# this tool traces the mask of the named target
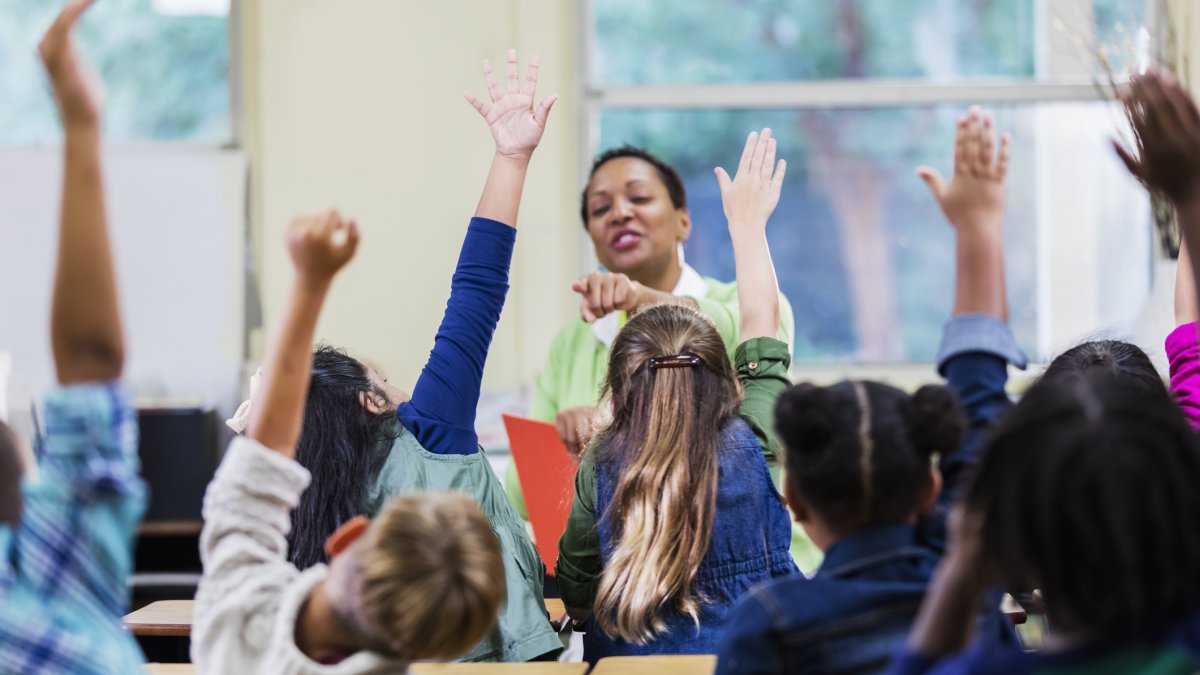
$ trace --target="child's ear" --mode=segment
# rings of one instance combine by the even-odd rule
[[[918,515],[925,515],[929,513],[933,510],[942,491],[943,487],[943,480],[941,472],[936,465],[930,465],[930,480],[918,507]]]
[[[370,522],[366,516],[359,515],[345,522],[334,531],[327,539],[324,546],[327,555],[331,560],[347,548],[363,534],[369,526]]]
[[[784,485],[784,496],[786,505],[791,511],[797,522],[804,523],[810,518],[805,504],[794,485],[793,481],[789,480],[785,474]]]
[[[361,406],[373,415],[378,415],[388,410],[389,406],[386,400],[371,392],[359,391],[359,401]]]

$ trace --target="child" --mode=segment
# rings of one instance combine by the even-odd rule
[[[390,502],[372,524],[360,516],[342,525],[326,542],[331,564],[315,566],[303,573],[285,560],[288,514],[309,482],[310,474],[293,460],[302,422],[314,331],[322,303],[336,272],[352,257],[358,241],[357,224],[333,212],[295,220],[289,228],[288,243],[296,273],[280,330],[271,349],[247,435],[235,438],[205,497],[201,553],[205,570],[197,594],[191,655],[200,673],[319,673],[402,672],[412,659],[450,658],[465,651],[493,626],[503,596],[501,551],[486,518],[466,496],[450,494],[406,496]]]
[[[564,602],[577,625],[587,621],[584,650],[589,663],[614,654],[713,653],[717,631],[737,597],[758,581],[798,572],[789,554],[790,522],[763,459],[774,455],[774,444],[764,429],[777,394],[787,385],[788,347],[776,338],[780,312],[774,270],[765,234],[766,222],[777,204],[786,167],[782,159],[775,167],[775,142],[766,129],[749,137],[734,181],[721,169],[716,170],[735,251],[742,342],[736,353],[736,376],[721,336],[711,321],[690,307],[676,304],[656,305],[632,317],[614,341],[604,390],[612,403],[613,422],[600,432],[578,469],[574,502],[561,544],[556,576]]]
[[[958,124],[954,175],[949,185],[929,167],[919,169],[956,233],[957,268],[953,317],[946,327],[938,363],[950,386],[925,386],[911,396],[893,387],[873,382],[845,382],[828,387],[801,384],[783,393],[776,410],[776,425],[787,451],[786,496],[794,514],[826,556],[813,578],[796,577],[767,583],[753,590],[731,615],[720,643],[718,673],[785,673],[880,672],[903,642],[943,549],[945,511],[960,477],[974,463],[981,436],[1006,406],[1007,362],[1025,365],[1007,324],[1001,241],[1009,140],[1004,136],[996,157],[991,119],[973,108]],[[932,462],[933,455],[940,456],[940,471]]]
[[[489,63],[484,68],[491,104],[467,97],[491,128],[497,148],[484,191],[464,242],[447,309],[431,355],[410,397],[391,386],[376,371],[336,350],[321,348],[314,358],[303,429],[296,452],[297,461],[314,475],[311,488],[301,496],[292,520],[289,557],[301,570],[325,560],[324,543],[333,531],[356,515],[376,516],[391,498],[419,491],[459,490],[474,499],[489,518],[504,555],[504,575],[494,580],[507,584],[507,598],[497,627],[461,659],[475,661],[525,661],[557,654],[563,647],[547,616],[542,593],[544,566],[477,442],[474,425],[484,361],[506,295],[518,208],[529,161],[541,138],[555,95],[534,106],[539,61],[533,56],[523,88],[518,81],[517,53],[509,50],[507,92],[497,86]]]
[[[1005,419],[990,441],[965,498],[947,557],[941,563],[905,652],[891,667],[895,673],[1052,673],[1196,672],[1200,667],[1200,559],[1200,504],[1195,487],[1200,481],[1200,448],[1184,417],[1165,393],[1112,376],[1039,381]],[[1153,73],[1135,78],[1126,105],[1139,143],[1140,157],[1118,145],[1117,150],[1133,174],[1175,206],[1193,271],[1200,252],[1192,242],[1200,241],[1200,162],[1200,113],[1175,79]],[[1054,638],[1042,652],[1027,653],[1009,646],[975,645],[961,653],[969,638],[968,618],[986,589],[998,581],[1011,588],[1041,588]]]
[[[138,474],[136,411],[120,380],[124,361],[124,347],[113,264],[109,250],[100,154],[101,93],[71,42],[71,31],[92,0],[75,0],[67,5],[41,41],[40,52],[50,78],[64,130],[64,179],[59,242],[51,315],[51,342],[59,386],[48,394],[45,404],[45,442],[39,450],[38,477],[17,488],[15,439],[6,431],[0,435],[0,454],[3,458],[3,521],[0,525],[0,673],[124,673],[141,671],[144,658],[135,641],[122,627],[121,618],[128,609],[127,577],[131,573],[133,540],[145,506],[145,490]]]

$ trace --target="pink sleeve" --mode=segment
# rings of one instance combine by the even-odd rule
[[[1170,390],[1194,429],[1200,429],[1200,348],[1197,341],[1197,323],[1192,322],[1179,326],[1168,335],[1165,341],[1165,350],[1169,360]]]

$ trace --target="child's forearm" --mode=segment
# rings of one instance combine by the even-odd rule
[[[517,215],[529,162],[529,158],[514,158],[497,152],[494,156],[475,215],[516,227]]]
[[[248,436],[290,458],[294,458],[302,427],[304,410],[312,367],[312,349],[318,317],[330,284],[329,280],[313,281],[298,276],[294,282],[288,297],[281,326],[271,346],[264,370],[264,380],[253,408],[257,413],[252,418],[247,432]]]
[[[1197,297],[1197,288],[1200,288],[1200,278],[1196,274],[1197,268],[1197,257],[1200,257],[1200,246],[1191,245],[1200,235],[1200,203],[1179,205],[1176,210],[1178,222],[1182,236],[1181,245],[1176,274],[1175,301],[1175,316],[1177,326],[1196,321],[1200,313]]]
[[[961,651],[969,641],[973,618],[978,608],[982,590],[977,583],[968,578],[945,558],[936,570],[911,631],[907,643],[910,650],[926,657],[942,657]]]
[[[956,245],[956,282],[953,314],[985,314],[1007,321],[1007,306],[1004,277],[1003,244],[998,228],[959,228]]]
[[[776,276],[764,228],[745,228],[731,227],[733,243],[740,314],[739,339],[745,341],[759,337],[774,337],[778,334],[780,317],[779,296]]]
[[[59,381],[65,384],[88,381],[106,381],[118,378],[123,370],[124,344],[119,313],[114,267],[110,251],[103,187],[99,124],[82,126],[68,126],[65,133],[62,201],[58,253],[51,313],[51,339]]]

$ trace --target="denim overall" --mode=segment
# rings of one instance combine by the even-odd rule
[[[636,645],[607,635],[591,621],[584,637],[585,658],[589,663],[608,656],[660,654],[714,654],[727,615],[740,596],[757,584],[771,578],[799,574],[790,553],[791,529],[787,512],[770,476],[759,441],[742,417],[735,417],[722,431],[718,447],[717,502],[711,544],[695,578],[696,589],[708,600],[701,606],[700,627],[688,616],[668,610],[663,618],[669,629],[647,645]],[[613,528],[605,515],[619,477],[618,462],[601,462],[596,465],[597,522],[602,564],[607,564],[614,547]]]

